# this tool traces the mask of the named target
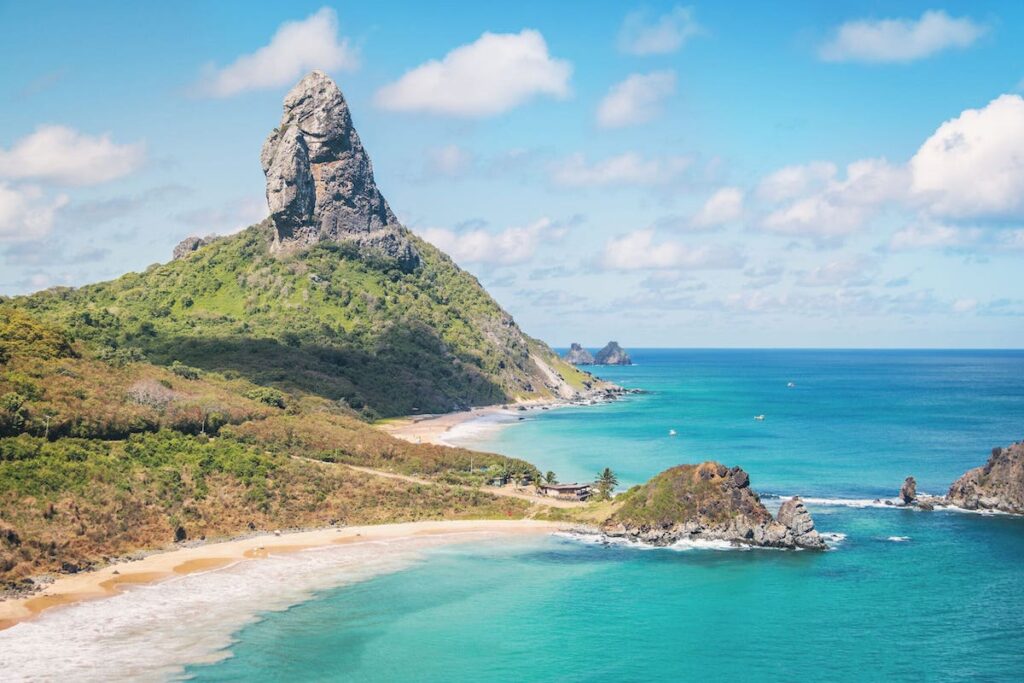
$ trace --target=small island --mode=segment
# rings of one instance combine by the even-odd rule
[[[724,541],[737,545],[778,548],[823,550],[827,547],[802,501],[796,497],[784,502],[774,519],[762,503],[758,494],[750,488],[749,476],[743,469],[710,461],[697,464],[680,465],[662,472],[643,485],[633,487],[616,500],[616,508],[600,527],[608,537],[618,537],[657,546],[666,546],[682,541]]]
[[[582,365],[593,365],[595,360],[592,354],[578,343],[573,341],[567,354],[562,358],[567,362],[577,366]]]

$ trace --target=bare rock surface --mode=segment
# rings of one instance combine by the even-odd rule
[[[594,358],[594,364],[601,365],[632,365],[632,361],[624,349],[615,341],[611,341],[595,355]]]
[[[1018,442],[1004,448],[995,448],[985,465],[969,470],[952,484],[946,498],[949,504],[971,510],[993,510],[1016,514],[1024,514],[1024,442]]]
[[[376,185],[370,160],[353,125],[348,106],[339,88],[324,72],[313,71],[301,80],[285,97],[283,118],[262,146],[261,161],[266,178],[267,201],[276,230],[275,248],[286,249],[307,246],[321,241],[351,242],[360,248],[375,251],[394,259],[407,271],[419,263],[419,256],[405,228],[400,224]]]
[[[574,365],[590,365],[594,364],[595,360],[592,354],[578,343],[573,342],[568,353],[564,356],[564,360]]]

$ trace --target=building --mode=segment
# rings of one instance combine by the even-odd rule
[[[571,483],[567,484],[541,484],[539,488],[542,495],[560,499],[584,501],[588,500],[591,495],[592,484],[587,483]]]

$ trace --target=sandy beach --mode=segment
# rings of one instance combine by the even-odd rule
[[[414,443],[428,443],[448,446],[453,445],[445,439],[458,426],[492,416],[507,415],[509,419],[508,424],[512,424],[526,412],[568,405],[566,402],[546,400],[480,407],[465,411],[417,416],[410,416],[384,421],[377,425],[379,429],[395,437]],[[521,412],[520,407],[526,410]]]
[[[23,620],[32,618],[49,609],[118,594],[127,586],[157,582],[179,575],[218,569],[241,562],[318,547],[428,536],[449,536],[452,543],[477,538],[482,534],[492,536],[551,533],[563,525],[557,523],[532,520],[453,520],[345,527],[334,527],[290,533],[268,534],[154,553],[141,559],[114,564],[97,570],[62,576],[36,595],[0,601],[0,631]]]

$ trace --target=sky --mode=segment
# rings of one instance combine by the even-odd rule
[[[862,347],[1021,348],[1024,344],[1024,2],[704,2],[330,3],[318,2],[68,3],[0,1],[0,295],[106,280],[169,259],[174,245],[188,235],[230,234],[267,216],[259,147],[280,119],[282,97],[307,71],[322,68],[341,86],[388,203],[407,227],[442,248],[481,281],[527,332],[561,347],[575,340],[596,348],[612,338],[629,347]]]

